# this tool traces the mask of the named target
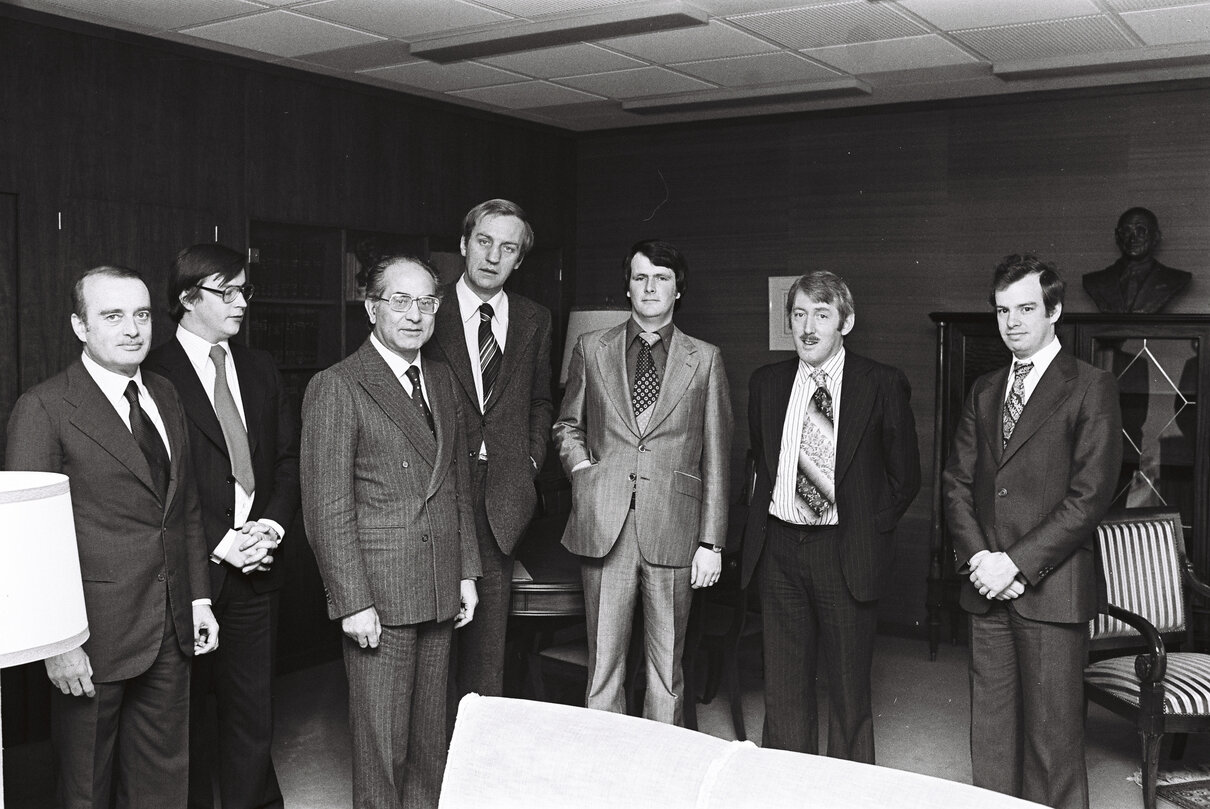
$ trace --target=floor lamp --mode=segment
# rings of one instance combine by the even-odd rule
[[[33,472],[0,472],[0,669],[40,660],[80,646],[89,636],[71,504],[68,477],[60,474]],[[0,739],[0,809],[3,809],[3,745]]]

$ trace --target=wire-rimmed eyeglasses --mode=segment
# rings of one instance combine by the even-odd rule
[[[414,302],[422,314],[429,315],[435,314],[441,302],[439,298],[434,296],[425,296],[415,297],[406,293],[394,293],[388,298],[377,296],[370,296],[372,300],[385,302],[392,311],[402,313],[409,311]]]
[[[255,290],[252,284],[228,286],[221,289],[208,287],[198,284],[196,288],[213,293],[221,297],[224,304],[231,304],[236,300],[237,296],[242,295],[246,303],[252,299]]]

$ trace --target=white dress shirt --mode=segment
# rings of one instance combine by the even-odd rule
[[[1024,379],[1024,386],[1023,405],[1028,402],[1044,374],[1061,350],[1061,345],[1057,336],[1049,343],[1040,349],[1032,356],[1023,360],[1014,359],[1008,375],[1008,384],[1006,385],[1004,401],[1006,402],[1011,392],[1013,376],[1016,366],[1028,362],[1033,362],[1033,367]]]
[[[423,372],[421,355],[418,351],[415,361],[410,363],[402,357],[384,346],[372,332],[370,338],[372,344],[386,362],[410,399],[412,395],[412,384],[406,375],[406,371],[414,365],[420,370],[421,392],[431,411],[431,400],[427,392],[427,385]]]
[[[480,411],[482,413],[485,407],[479,347],[479,327],[481,320],[478,308],[484,303],[491,305],[493,309],[491,328],[502,355],[505,350],[509,320],[509,299],[503,289],[486,301],[481,300],[467,285],[464,273],[455,284],[455,288],[463,323],[464,341],[470,362]],[[479,450],[479,457],[483,460],[487,459],[486,441],[482,441]]]

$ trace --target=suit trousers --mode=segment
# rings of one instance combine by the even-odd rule
[[[194,659],[191,692],[189,806],[193,809],[209,809],[214,805],[212,781],[216,765],[222,809],[270,809],[282,807],[283,799],[271,758],[273,727],[272,686],[278,602],[278,592],[256,593],[246,575],[230,567],[213,609],[220,626],[220,646],[213,652]],[[209,722],[209,696],[213,692],[217,723],[217,735]]]
[[[827,756],[874,764],[874,741],[871,700],[871,671],[878,602],[858,602],[849,592],[840,566],[840,533],[835,527],[794,527],[770,516],[757,584],[762,606],[766,714],[762,746],[817,755],[819,748],[819,717],[815,682],[821,654],[824,658],[829,707]]]
[[[168,610],[159,653],[148,670],[130,679],[111,682],[94,682],[95,697],[63,695],[58,689],[52,689],[52,742],[57,759],[59,804],[64,809],[156,809],[185,806],[187,799],[190,660],[180,650],[171,614]]]
[[[987,614],[972,614],[970,628],[971,662],[970,666],[971,746],[973,785],[1062,809],[1087,809],[1089,799],[1084,750],[1083,672],[1087,653],[1087,624],[1048,623],[1021,618],[1011,602],[995,602]]]
[[[637,603],[642,598],[646,685],[643,714],[645,718],[682,726],[685,694],[682,660],[689,611],[692,599],[689,568],[654,565],[641,556],[632,510],[625,521],[621,534],[608,554],[600,559],[582,559],[581,567],[584,588],[589,657],[586,702],[588,708],[626,713],[625,682],[627,653]]]
[[[509,614],[514,561],[512,556],[502,552],[492,531],[486,509],[486,479],[488,462],[477,461],[472,468],[473,509],[483,575],[475,582],[479,599],[473,621],[455,632],[455,647],[451,663],[453,691],[450,723],[460,697],[472,692],[485,696],[502,696],[503,686],[506,633]]]
[[[344,636],[344,658],[349,688],[349,708],[353,758],[353,805],[359,809],[436,809],[446,760],[446,711],[448,666],[453,620],[398,626],[383,626],[378,648],[360,648],[356,641]]]

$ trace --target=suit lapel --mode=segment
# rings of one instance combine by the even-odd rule
[[[186,436],[179,428],[180,424],[176,418],[177,412],[176,406],[172,405],[173,389],[171,383],[144,373],[144,382],[154,400],[167,436],[170,453],[170,476],[165,503],[172,503],[182,475],[182,464],[185,457]]]
[[[437,456],[437,442],[422,413],[409,398],[400,381],[395,378],[390,368],[374,346],[367,340],[357,354],[362,366],[360,383],[365,391],[429,463],[435,465]]]
[[[170,379],[174,381],[178,394],[187,416],[198,428],[224,455],[228,454],[225,438],[213,406],[193,366],[179,341],[174,338],[164,346],[161,361]],[[254,384],[250,381],[246,381],[241,372],[240,376],[241,394]]]
[[[438,491],[453,458],[457,425],[453,408],[435,406],[439,403],[449,402],[454,394],[453,387],[446,367],[437,362],[424,364],[424,378],[427,385],[436,434],[435,449],[435,459],[426,497],[431,497]]]
[[[767,469],[771,482],[776,480],[778,459],[780,455],[782,438],[785,427],[785,419],[789,408],[789,404],[799,360],[795,359],[777,365],[771,377],[770,387],[762,411],[763,428],[762,432],[765,440],[764,455],[773,468]]]
[[[435,330],[435,339],[453,376],[462,387],[468,401],[477,402],[478,398],[464,331],[463,318],[455,285],[446,288],[445,299],[450,300],[452,305],[438,309]]]
[[[604,383],[604,387],[609,399],[624,422],[636,436],[640,435],[631,402],[626,367],[626,321],[602,334],[596,354],[596,361]]]
[[[846,352],[841,389],[839,421],[836,433],[836,457],[834,477],[836,485],[841,481],[853,457],[870,418],[874,402],[874,387],[869,378],[870,364],[861,356]]]
[[[1071,394],[1071,380],[1078,374],[1074,358],[1061,352],[1052,362],[1045,372],[1027,401],[1000,460],[1001,465],[1007,463],[1022,445],[1029,440],[1054,413],[1061,403]]]
[[[504,388],[515,378],[520,378],[519,370],[522,357],[528,356],[528,345],[532,341],[537,330],[532,311],[527,307],[518,305],[521,301],[515,296],[509,296],[509,322],[506,342],[501,367],[492,396],[486,404],[485,410],[490,410],[500,399]]]
[[[68,368],[69,383],[65,399],[75,407],[70,422],[123,465],[152,492],[156,492],[148,464],[131,432],[79,360]]]
[[[984,437],[993,457],[998,463],[1002,461],[1003,450],[1002,429],[1002,417],[1008,376],[1011,372],[1011,365],[997,373],[995,384],[989,385],[982,391],[976,403],[979,420],[986,426]]]
[[[668,347],[667,363],[654,409],[646,431],[651,432],[670,415],[687,390],[696,372],[699,362],[696,349],[690,342],[686,335],[674,326],[671,343]]]

